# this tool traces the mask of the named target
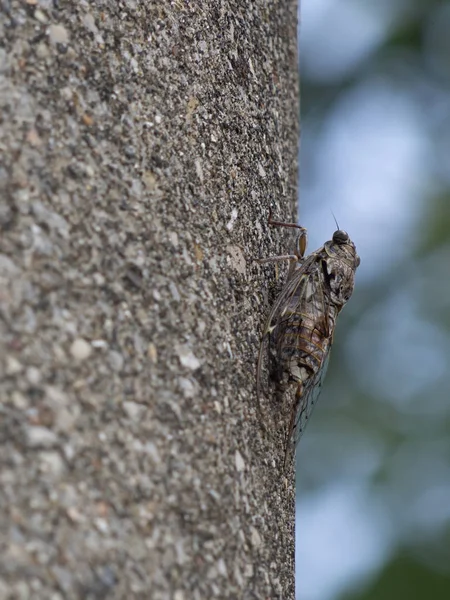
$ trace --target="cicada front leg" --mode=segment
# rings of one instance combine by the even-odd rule
[[[293,253],[282,255],[258,259],[254,259],[260,264],[275,262],[290,261],[291,263],[289,270],[290,273],[295,267],[295,263],[302,262],[305,255],[307,243],[307,232],[306,228],[296,224],[280,222],[272,220],[272,212],[269,208],[269,213],[268,224],[272,226],[294,228],[300,230],[296,240],[294,251]]]
[[[285,254],[287,255],[283,255],[257,259],[254,260],[260,264],[262,264],[272,262],[292,261],[297,262],[298,262],[299,258],[296,254]]]
[[[291,228],[299,229],[299,234],[296,241],[295,252],[296,257],[297,255],[297,260],[301,262],[305,255],[307,244],[307,230],[303,226],[293,223],[288,223],[272,220],[272,211],[273,210],[269,209],[269,213],[268,224],[272,226]]]

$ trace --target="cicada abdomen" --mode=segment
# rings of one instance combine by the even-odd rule
[[[319,395],[327,368],[337,316],[353,293],[355,272],[360,263],[355,246],[345,231],[337,230],[330,241],[309,256],[303,257],[306,246],[306,230],[297,225],[272,221],[269,215],[269,224],[279,226],[294,227],[301,229],[294,254],[265,259],[260,262],[283,260],[291,260],[287,279],[271,310],[265,325],[258,358],[257,379],[258,402],[260,398],[264,340],[269,338],[269,354],[271,361],[271,377],[275,382],[279,397],[283,397],[285,388],[291,384],[295,385],[295,394],[286,439],[285,462],[294,441],[297,445]]]

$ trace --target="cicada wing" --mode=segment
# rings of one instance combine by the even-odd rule
[[[295,337],[295,332],[301,330],[302,322],[307,321],[309,329],[312,325],[325,338],[329,338],[329,324],[330,302],[329,295],[325,293],[323,276],[319,266],[315,263],[305,264],[294,273],[291,280],[287,282],[281,302],[277,306],[277,312],[274,316],[272,329],[277,346],[277,351],[280,358],[282,348],[285,343],[285,336]]]
[[[257,397],[258,403],[260,402],[262,383],[262,367],[263,363],[264,347],[266,339],[277,327],[280,321],[280,316],[302,282],[305,268],[304,264],[299,266],[296,270],[292,272],[282,289],[273,306],[272,307],[264,326],[263,332],[259,348],[258,357],[256,379]]]
[[[316,374],[305,388],[304,392],[299,401],[296,411],[293,434],[295,447],[297,446],[303,433],[309,419],[320,395],[328,367],[330,354],[331,344],[322,365]]]
[[[274,336],[276,343],[279,361],[287,362],[291,377],[299,383],[287,432],[286,452],[293,443],[296,447],[320,393],[327,369],[332,338],[332,325],[334,321],[331,317],[330,298],[325,289],[322,270],[318,263],[310,263],[307,269],[299,275],[297,280],[294,276],[288,291],[284,298],[284,307],[280,312]],[[299,379],[293,374],[292,360],[295,366],[296,360],[301,360],[297,364],[299,370],[309,374]],[[311,351],[311,361],[308,366],[303,361]],[[320,360],[316,371],[312,370],[311,364],[316,364]]]

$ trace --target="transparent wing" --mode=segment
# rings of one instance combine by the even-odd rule
[[[297,390],[286,438],[286,457],[293,440],[297,445],[320,394],[328,365],[332,334],[332,325],[333,321],[330,317],[330,297],[326,289],[320,257],[316,257],[315,261],[306,266],[305,270],[295,276],[287,289],[288,293],[283,295],[282,302],[274,319],[273,337],[280,363],[298,359],[299,355],[309,355],[300,362],[306,365],[310,361],[315,365],[308,378],[303,379]]]
[[[277,351],[281,350],[280,346],[286,333],[290,329],[295,331],[296,326],[299,327],[306,319],[324,337],[329,337],[329,320],[330,300],[329,295],[325,293],[325,284],[319,261],[315,261],[306,266],[305,270],[301,269],[293,274],[292,281],[287,284],[281,295],[281,302],[276,313],[273,317],[270,329],[277,344]]]
[[[317,322],[317,326],[327,335],[329,300],[324,291],[322,274],[317,256],[311,255],[291,274],[273,305],[265,324],[259,350],[257,369],[257,397],[259,402],[261,393],[262,371],[263,356],[265,339],[272,334],[273,338],[278,346],[282,338],[282,330],[289,326],[289,323],[300,318],[308,312],[307,316]],[[310,302],[313,297],[315,302]]]
[[[301,284],[305,285],[307,280],[304,280],[305,270],[305,262],[294,271],[287,281],[272,307],[264,326],[263,332],[260,344],[258,356],[256,380],[257,386],[257,398],[259,403],[261,393],[262,369],[264,346],[266,340],[276,327],[280,314],[289,300]]]
[[[310,383],[305,389],[296,408],[295,421],[294,420],[293,434],[295,447],[297,446],[301,437],[322,389],[323,384],[328,367],[331,345],[330,345],[321,367]]]

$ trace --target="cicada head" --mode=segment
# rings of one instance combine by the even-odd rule
[[[355,245],[345,231],[339,230],[334,232],[331,242],[326,242],[325,247],[327,257],[322,266],[325,278],[329,287],[332,302],[336,305],[342,308],[344,304],[348,301],[352,294],[354,286],[354,278],[356,270],[360,264],[360,258],[357,253]]]
[[[347,232],[342,230],[338,230],[333,233],[332,243],[336,248],[337,252],[342,256],[342,259],[349,263],[355,271],[359,267],[360,263],[360,258],[356,251],[355,244],[351,240]]]

